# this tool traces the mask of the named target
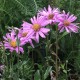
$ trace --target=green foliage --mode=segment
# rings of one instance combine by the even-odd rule
[[[54,30],[51,34],[51,43],[48,39],[48,38],[38,44],[34,50],[30,47],[26,48],[25,46],[25,51],[26,51],[24,55],[22,56],[21,54],[19,58],[20,60],[18,64],[15,63],[13,67],[15,69],[8,69],[6,66],[6,74],[4,70],[4,74],[5,73],[4,77],[8,80],[13,78],[13,80],[32,80],[32,79],[34,75],[34,80],[49,80],[48,77],[50,76],[49,74],[52,69],[55,70],[53,66],[54,63],[55,65],[55,60],[54,61],[51,59],[55,59],[55,43],[54,41],[56,38],[56,33]],[[65,10],[67,12],[74,13],[78,18],[77,22],[80,23],[80,1],[78,0],[0,0],[0,40],[2,40],[2,36],[7,32],[7,28],[10,26],[15,26],[20,27],[21,24],[23,20],[30,21],[30,18],[34,16],[38,10],[44,7],[47,7],[48,5],[49,4],[54,7],[58,7],[62,10]],[[71,72],[69,72],[72,71],[73,71],[79,75],[80,75],[80,31],[79,29],[79,33],[75,34],[69,34],[65,32],[60,34],[58,39],[59,41],[59,46],[58,44],[59,50],[59,54],[58,56],[63,64],[59,65],[59,66],[62,70],[62,72],[60,74],[59,80],[66,80],[66,79]],[[9,56],[6,58],[10,58],[10,53],[8,51],[5,53],[3,48],[2,50],[1,48],[0,53],[1,58],[0,56],[1,63],[5,63],[4,59],[6,59],[5,56],[5,55]],[[35,68],[35,63],[39,64],[38,65],[38,68]],[[66,65],[66,60],[68,60],[67,66],[67,70],[66,68],[65,63]],[[16,70],[19,71],[19,75],[16,71]],[[8,65],[10,63],[9,59],[8,61]],[[49,51],[54,50],[51,52]],[[46,40],[47,42],[47,43],[45,42]],[[12,75],[12,76],[10,75],[11,73]],[[64,67],[63,65],[64,63]],[[4,53],[6,54],[3,54]]]

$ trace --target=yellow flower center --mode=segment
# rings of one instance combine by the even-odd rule
[[[10,43],[11,47],[15,48],[16,46],[17,48],[17,42],[14,40],[13,39]]]
[[[28,33],[29,32],[24,32],[23,34],[22,32],[22,37],[26,37]]]
[[[40,25],[38,24],[34,24],[33,27],[34,30],[37,31],[40,29]]]
[[[67,20],[65,20],[64,23],[65,26],[69,26],[70,24],[71,23]]]
[[[48,19],[53,19],[54,15],[53,14],[49,14],[48,17]]]

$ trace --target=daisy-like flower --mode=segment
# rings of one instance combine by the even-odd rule
[[[35,40],[35,38],[31,32],[30,29],[28,29],[24,27],[22,27],[19,31],[18,36],[23,42],[24,40],[25,45],[26,43],[30,43],[30,44],[34,49],[34,46],[32,42],[32,40]],[[25,21],[22,22],[24,23],[23,26],[25,23]]]
[[[22,47],[24,43],[23,41],[19,39],[19,41],[16,36],[16,35],[13,34],[13,32],[11,33],[7,33],[6,36],[3,36],[4,40],[4,45],[5,49],[9,49],[11,52],[16,51],[18,53],[20,51],[21,52],[23,53],[24,51]],[[19,50],[18,52],[18,47],[19,49]],[[19,46],[18,45],[19,43]]]
[[[63,32],[65,29],[68,33],[72,32],[77,33],[78,32],[78,28],[79,28],[76,23],[72,23],[78,18],[72,14],[71,16],[69,12],[67,13],[66,14],[64,10],[62,15],[61,13],[62,17],[59,19],[58,30],[59,28],[60,32]]]
[[[52,21],[54,23],[58,22],[58,21],[57,17],[60,12],[58,8],[51,8],[50,4],[48,7],[48,8],[47,10],[44,6],[44,9],[39,11],[38,15],[41,16],[43,16],[45,20],[48,20],[51,25]]]
[[[44,21],[43,17],[38,17],[37,15],[37,19],[35,16],[32,18],[31,19],[32,24],[31,24],[27,22],[23,22],[22,26],[23,26],[24,29],[28,29],[30,32],[29,36],[30,34],[34,34],[32,35],[36,37],[35,38],[36,42],[39,42],[39,36],[41,36],[43,38],[47,37],[44,35],[47,35],[50,30],[50,29],[44,27],[50,23],[48,21]]]

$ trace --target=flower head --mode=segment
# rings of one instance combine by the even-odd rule
[[[39,42],[39,36],[42,36],[40,37],[45,38],[45,34],[46,36],[47,34],[50,30],[50,29],[44,27],[49,24],[49,22],[44,20],[44,18],[42,17],[38,17],[37,15],[37,19],[35,16],[32,18],[31,19],[32,24],[31,24],[27,22],[23,22],[22,26],[24,27],[22,28],[29,30],[30,32],[29,36],[30,35],[32,34],[35,38],[36,42]]]
[[[17,39],[17,36],[12,33],[14,32],[10,33],[7,33],[6,36],[3,36],[4,40],[4,45],[5,49],[9,49],[11,52],[16,51],[18,54],[19,51],[22,52],[23,54],[24,51],[22,47],[24,43],[21,39]],[[17,49],[19,48],[19,50]],[[18,44],[19,44],[19,45],[18,46]]]
[[[23,44],[30,43],[30,44],[33,48],[34,46],[32,42],[32,40],[36,40],[35,39],[30,29],[23,27],[19,30],[18,37],[25,43]],[[22,26],[26,25],[26,23],[27,22],[23,21],[23,25]]]
[[[60,12],[58,8],[51,8],[50,4],[48,7],[48,9],[44,8],[44,9],[39,11],[38,15],[43,16],[45,20],[48,20],[51,25],[52,22],[55,23],[57,22],[57,17]]]
[[[66,14],[64,10],[62,15],[61,13],[62,16],[59,20],[58,28],[60,31],[61,32],[65,30],[69,33],[69,32],[73,32],[77,33],[78,31],[78,25],[77,27],[76,23],[72,23],[78,18],[72,14],[71,16],[69,12]]]

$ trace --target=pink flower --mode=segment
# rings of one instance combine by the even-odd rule
[[[71,16],[68,11],[67,15],[64,10],[62,15],[61,13],[62,17],[59,19],[58,30],[59,28],[60,32],[63,32],[65,29],[68,33],[73,32],[77,33],[78,32],[78,28],[80,28],[75,24],[77,23],[72,23],[78,18],[72,14]]]
[[[28,29],[29,30],[32,35],[33,33],[33,35],[35,38],[36,42],[39,42],[39,36],[42,36],[40,37],[45,38],[45,34],[46,36],[50,30],[50,29],[44,27],[50,23],[48,21],[44,21],[43,17],[38,17],[37,15],[37,19],[35,16],[32,18],[31,19],[32,24],[31,24],[27,22],[23,22],[22,26],[23,26],[24,29]]]
[[[14,32],[10,33],[7,33],[6,36],[3,36],[4,40],[4,45],[5,49],[9,49],[11,52],[16,51],[18,54],[18,47],[19,47],[19,51],[23,53],[24,51],[22,47],[24,43],[23,41],[19,39],[18,41],[16,34],[15,36],[13,33]],[[19,46],[18,45],[19,43]]]
[[[31,30],[24,27],[22,27],[19,31],[18,36],[23,42],[24,40],[24,44],[29,43],[30,43],[33,48],[34,46],[32,42],[32,40],[35,40],[35,38],[31,32]],[[25,23],[25,21],[23,21],[23,26]]]
[[[44,6],[44,9],[39,11],[38,15],[41,16],[43,16],[45,20],[48,20],[51,25],[52,21],[54,23],[58,22],[58,21],[57,17],[60,12],[58,8],[51,8],[50,4],[48,7],[48,11]]]

